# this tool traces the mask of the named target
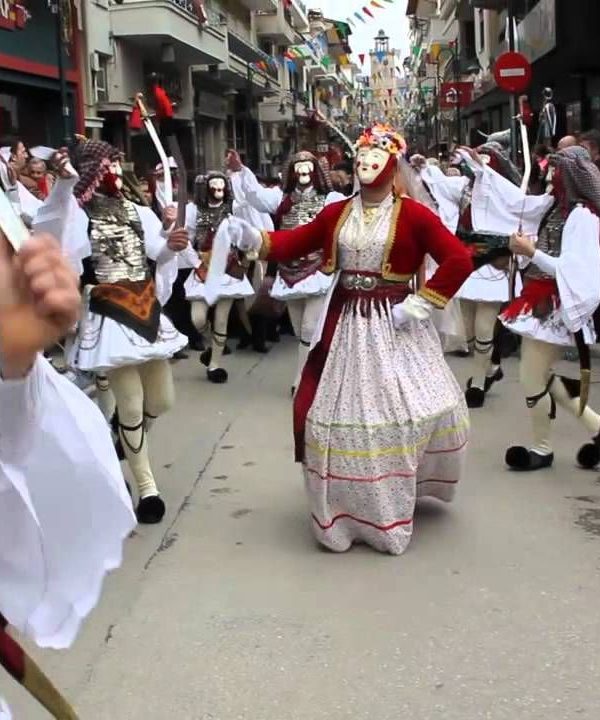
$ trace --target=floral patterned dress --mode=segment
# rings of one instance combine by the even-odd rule
[[[367,301],[372,307],[346,302],[338,321],[314,401],[307,416],[305,434],[304,473],[314,531],[319,542],[333,551],[343,552],[359,541],[382,551],[399,556],[407,548],[413,531],[413,516],[417,497],[428,496],[451,502],[463,468],[469,429],[469,417],[461,390],[445,360],[433,321],[413,322],[401,330],[395,330],[390,310],[396,300],[388,299]],[[338,255],[341,273],[379,273],[392,214],[391,203],[385,203],[360,219],[361,210],[356,204],[341,231]]]

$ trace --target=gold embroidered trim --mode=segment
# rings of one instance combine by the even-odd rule
[[[443,295],[433,290],[426,286],[425,286],[419,290],[417,294],[433,304],[437,307],[442,308],[446,306],[450,299]]]
[[[333,240],[331,250],[331,256],[327,262],[320,270],[325,274],[330,274],[335,271],[337,264],[337,248],[341,231],[344,224],[347,220],[352,209],[352,200],[349,200],[343,210],[335,226],[333,234]]]
[[[262,240],[262,244],[259,253],[259,258],[262,260],[268,260],[272,250],[272,242],[270,233],[266,230],[261,231]]]
[[[402,206],[402,198],[396,198],[394,202],[388,235],[384,250],[382,270],[382,275],[384,279],[394,281],[401,281],[403,282],[412,277],[412,273],[408,275],[395,273],[392,270],[390,259],[391,252],[396,238],[396,233]]]

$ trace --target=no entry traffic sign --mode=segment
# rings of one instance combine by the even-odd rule
[[[497,58],[494,68],[494,76],[498,87],[507,92],[518,94],[525,92],[528,88],[532,79],[532,70],[531,65],[527,59],[523,54],[516,52],[506,52]]]

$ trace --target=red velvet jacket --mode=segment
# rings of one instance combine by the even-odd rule
[[[443,307],[462,285],[474,269],[471,254],[457,238],[447,230],[437,216],[423,205],[407,197],[395,199],[388,240],[385,248],[381,272],[383,278],[390,281],[407,282],[418,272],[426,254],[430,254],[440,267],[431,279],[419,290],[419,294],[438,307]],[[337,269],[337,250],[340,232],[350,213],[352,206],[352,198],[329,205],[311,222],[296,229],[272,232],[263,232],[262,258],[270,261],[288,262],[318,250],[323,250],[324,258],[322,272],[330,274]]]

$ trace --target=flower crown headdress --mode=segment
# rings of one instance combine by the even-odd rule
[[[404,155],[407,149],[407,145],[403,137],[392,127],[386,124],[377,124],[366,130],[359,138],[356,147],[357,151],[366,147],[374,147],[379,148],[393,155]]]

